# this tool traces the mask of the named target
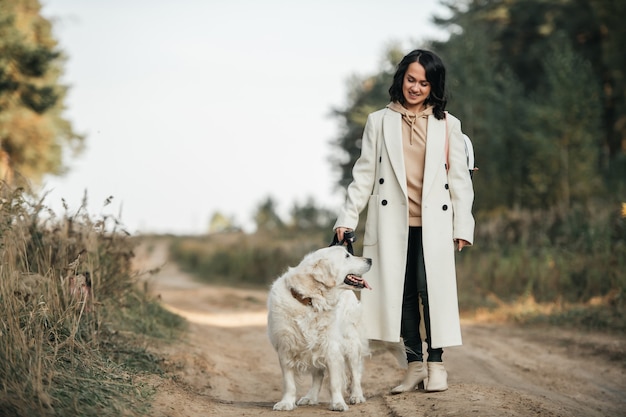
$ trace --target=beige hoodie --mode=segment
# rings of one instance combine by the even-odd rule
[[[428,116],[433,114],[433,107],[429,106],[424,110],[416,114],[406,109],[400,104],[396,102],[392,102],[386,107],[401,114],[403,122],[402,127],[402,136],[403,148],[409,205],[409,226],[421,226],[421,200],[423,184],[427,131]]]

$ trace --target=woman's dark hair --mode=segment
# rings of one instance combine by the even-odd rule
[[[431,91],[429,96],[424,103],[427,105],[433,105],[433,113],[436,118],[440,120],[445,118],[444,112],[447,102],[445,87],[445,67],[441,59],[435,53],[425,50],[418,49],[412,51],[404,57],[398,65],[393,78],[393,82],[389,90],[391,100],[404,105],[406,101],[402,89],[405,74],[410,64],[417,62],[424,67],[427,81],[431,84]]]

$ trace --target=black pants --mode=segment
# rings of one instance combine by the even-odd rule
[[[407,352],[408,362],[423,361],[422,342],[420,334],[420,297],[422,302],[424,319],[424,326],[426,330],[426,342],[428,346],[428,362],[442,362],[443,348],[431,349],[431,330],[426,275],[423,251],[421,227],[409,227],[409,233],[407,259],[404,288],[402,311],[401,332]]]

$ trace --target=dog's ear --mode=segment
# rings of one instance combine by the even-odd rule
[[[325,296],[326,291],[322,290],[322,287],[315,282],[320,282],[319,274],[309,271],[291,276],[288,282],[288,286],[294,290],[299,295],[304,298],[310,299],[310,304],[315,311],[324,311],[330,309],[330,306]]]
[[[315,264],[311,270],[313,278],[327,287],[331,288],[336,286],[336,272],[333,263],[327,259],[319,259]]]

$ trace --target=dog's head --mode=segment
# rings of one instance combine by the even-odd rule
[[[290,287],[301,296],[312,300],[313,305],[318,301],[320,309],[326,309],[333,304],[334,290],[343,290],[350,289],[359,290],[363,288],[369,288],[367,281],[361,277],[371,268],[372,261],[368,258],[358,257],[350,254],[344,246],[333,246],[319,249],[306,255],[297,267],[290,269]]]
[[[372,262],[370,258],[359,257],[352,255],[346,250],[345,246],[333,246],[320,249],[308,255],[316,273],[315,279],[330,288],[336,287],[344,289],[354,289],[359,290],[365,287],[369,288],[368,283],[362,277],[371,267]]]

